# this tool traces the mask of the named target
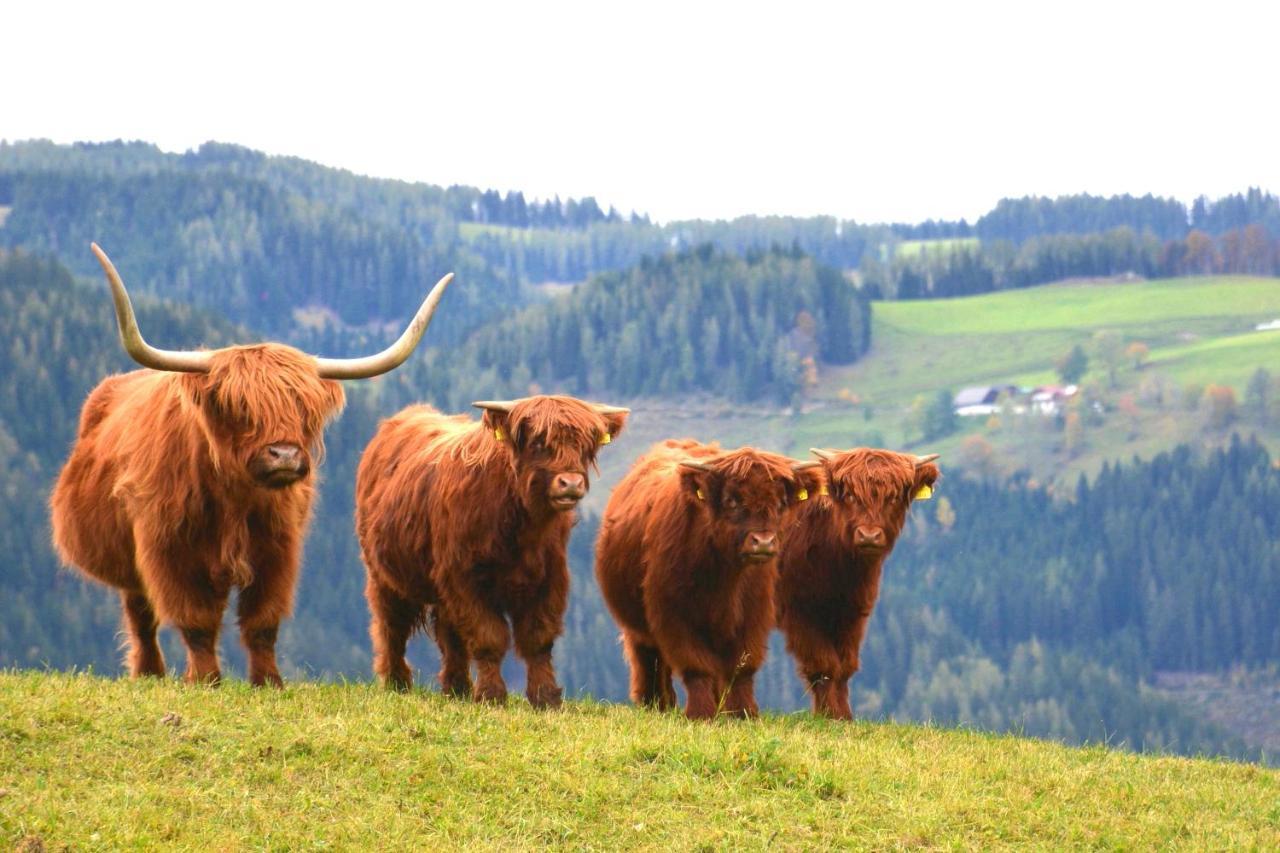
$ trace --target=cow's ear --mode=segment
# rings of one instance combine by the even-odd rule
[[[912,499],[926,499],[932,496],[933,487],[940,475],[940,470],[934,462],[928,462],[916,466],[912,495]]]
[[[826,482],[825,468],[821,463],[813,462],[793,466],[794,481],[786,481],[788,503],[794,504],[812,500],[822,493]]]
[[[718,474],[713,470],[694,463],[680,463],[679,472],[682,488],[691,499],[714,505],[718,498],[720,482]]]
[[[602,439],[602,443],[606,443],[617,437],[622,431],[628,416],[629,412],[625,410],[607,413],[603,415],[606,425],[607,435],[607,439]]]
[[[492,435],[495,440],[505,443],[511,443],[513,439],[510,427],[510,413],[491,409],[485,409],[482,418],[482,422],[486,430]]]

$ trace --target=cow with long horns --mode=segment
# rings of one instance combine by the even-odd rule
[[[425,405],[413,406],[384,421],[363,454],[357,474],[356,527],[366,568],[375,672],[386,685],[405,690],[413,681],[404,653],[410,634],[430,621],[443,659],[439,679],[443,691],[481,701],[504,702],[508,692],[499,668],[514,636],[515,649],[527,666],[526,696],[534,707],[558,707],[562,695],[552,663],[552,645],[562,631],[570,583],[565,551],[576,505],[589,489],[588,473],[602,444],[610,443],[622,429],[629,410],[558,396],[536,396],[509,402],[478,402],[482,420],[442,414]],[[473,688],[471,661],[478,667]]]
[[[408,357],[423,335],[453,274],[436,284],[400,338],[380,354],[354,359],[317,358],[284,345],[269,343],[202,351],[168,351],[152,347],[141,336],[124,283],[106,254],[96,245],[91,246],[108,279],[123,347],[145,369],[105,378],[89,395],[83,407],[77,437],[51,496],[53,543],[64,562],[120,592],[129,649],[127,661],[132,676],[165,675],[165,663],[156,639],[162,621],[178,627],[187,650],[187,680],[217,683],[221,675],[217,649],[218,633],[231,589],[238,588],[239,627],[253,685],[282,684],[274,653],[278,628],[291,609],[305,531],[314,494],[313,458],[323,450],[322,428],[345,404],[339,380],[367,378],[392,370]]]
[[[816,462],[802,463],[748,447],[725,452],[715,444],[671,440],[656,445],[637,462],[609,498],[597,544],[595,572],[606,602],[619,625],[631,675],[632,701],[666,710],[676,704],[672,674],[680,676],[687,691],[686,714],[691,719],[710,719],[720,710],[732,715],[753,717],[758,714],[753,678],[765,659],[767,635],[773,626],[776,558],[789,516],[817,486]]]
[[[778,623],[811,695],[814,714],[850,720],[849,681],[860,665],[860,648],[879,593],[883,564],[898,539],[912,501],[930,497],[939,472],[936,453],[923,457],[883,450],[859,448],[842,452],[812,449],[821,462],[824,482],[817,495],[804,505],[781,552],[777,593]]]

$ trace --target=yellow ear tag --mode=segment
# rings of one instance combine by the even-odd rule
[[[825,496],[829,495],[828,487],[825,484],[820,487],[818,495]]]
[[[915,494],[915,500],[929,500],[933,494],[933,488],[929,485],[923,485]]]
[[[600,440],[600,444],[605,445],[611,443],[611,435],[607,432],[602,434]]]
[[[495,428],[494,433],[495,439],[498,441],[503,441],[505,438],[504,434],[501,428]]]
[[[701,489],[697,489],[696,492],[697,498],[700,500],[705,500],[704,494]]]
[[[798,491],[797,498],[798,501],[807,501],[809,496],[807,489],[802,488]]]

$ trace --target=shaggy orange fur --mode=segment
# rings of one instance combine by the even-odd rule
[[[290,612],[305,530],[313,497],[312,456],[322,452],[322,426],[344,406],[344,392],[336,382],[319,378],[312,357],[281,344],[230,347],[213,353],[209,373],[171,373],[145,369],[106,378],[90,394],[83,407],[77,438],[51,496],[53,540],[61,559],[96,580],[120,589],[129,644],[128,663],[132,675],[164,675],[164,662],[156,638],[158,623],[166,620],[180,629],[188,650],[187,679],[215,681],[221,676],[216,646],[221,620],[232,586],[241,589],[238,604],[241,637],[249,653],[250,680],[255,684],[281,683],[274,652],[278,625]],[[271,445],[296,447],[295,479],[280,488],[263,485],[251,470]]]
[[[797,514],[780,556],[777,595],[779,626],[785,634],[788,651],[795,657],[801,677],[810,688],[814,713],[842,719],[852,719],[848,689],[849,680],[859,667],[859,651],[879,593],[883,564],[902,530],[910,504],[923,485],[932,487],[939,475],[939,468],[931,462],[917,466],[914,455],[862,448],[839,453],[823,461],[822,470],[828,493],[809,500]]]
[[[716,444],[671,440],[658,444],[640,458],[609,498],[596,550],[596,575],[608,607],[621,627],[625,653],[631,670],[631,695],[634,702],[666,709],[676,703],[671,674],[678,674],[687,688],[686,716],[701,720],[715,715],[722,701],[726,714],[757,716],[753,679],[765,657],[767,636],[773,624],[775,563],[770,550],[805,489],[818,486],[813,470],[793,471],[794,460],[749,448],[723,452]],[[697,470],[680,464],[691,459],[706,467]]]
[[[430,618],[443,660],[439,680],[444,691],[485,701],[504,701],[507,693],[499,668],[512,639],[528,668],[527,697],[536,706],[558,706],[561,695],[550,656],[555,638],[562,632],[569,584],[565,550],[574,515],[552,500],[556,483],[567,476],[585,492],[599,445],[621,433],[626,413],[600,414],[589,404],[571,397],[537,396],[516,402],[509,412],[485,411],[481,421],[441,414],[425,404],[408,408],[382,423],[362,457],[357,476],[356,526],[366,567],[375,671],[388,686],[407,688],[413,679],[404,655],[408,638]],[[474,659],[479,673],[473,689],[470,662]]]

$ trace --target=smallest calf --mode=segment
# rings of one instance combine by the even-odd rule
[[[686,715],[692,719],[712,718],[721,706],[726,713],[751,717],[758,715],[753,686],[754,675],[764,660],[767,637],[773,623],[776,558],[784,524],[807,490],[817,486],[816,462],[799,463],[778,455],[747,448],[722,453],[718,446],[686,440],[661,442],[640,458],[609,498],[596,550],[596,574],[605,600],[620,627],[631,674],[631,696],[634,702],[666,709],[676,705],[671,675],[679,674],[687,691]]]
[[[842,452],[812,450],[821,460],[825,484],[816,498],[803,504],[781,552],[777,596],[779,626],[785,635],[787,649],[796,659],[800,675],[811,691],[814,713],[841,719],[852,719],[847,682],[859,668],[859,650],[879,592],[882,567],[903,526],[912,501],[930,496],[939,472],[934,455],[922,457],[883,450],[860,448]]]

